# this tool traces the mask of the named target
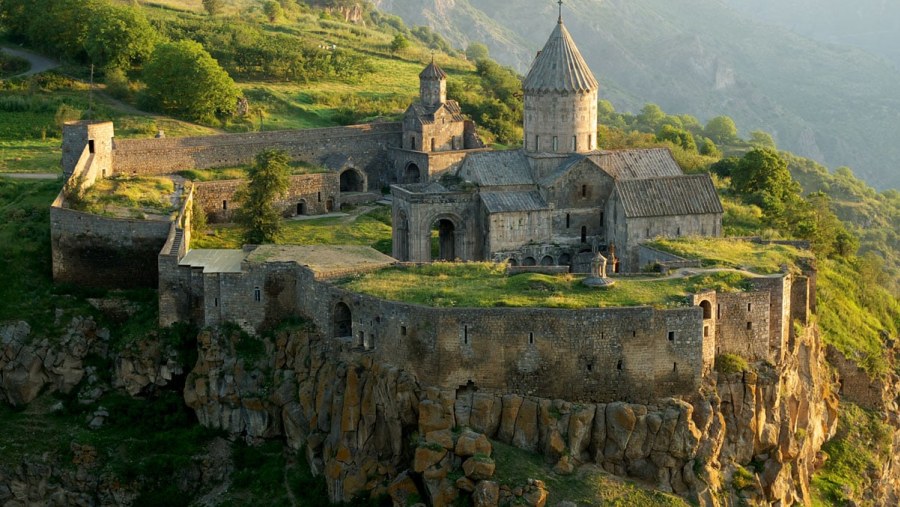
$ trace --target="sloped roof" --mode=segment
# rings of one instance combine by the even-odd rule
[[[448,100],[443,103],[435,106],[427,106],[419,102],[412,104],[408,110],[412,112],[424,124],[429,124],[435,122],[435,115],[441,108],[445,109],[452,119],[452,121],[465,121],[465,118],[457,101],[453,100]]]
[[[479,194],[486,209],[491,213],[514,212],[544,210],[549,208],[538,192],[534,191],[529,192],[482,192]]]
[[[602,169],[618,180],[651,178],[682,175],[683,173],[668,150],[664,148],[654,148],[652,149],[635,149],[604,152],[595,160]]]
[[[484,152],[468,154],[458,174],[463,178],[484,187],[497,186],[528,185],[534,184],[530,171],[530,167],[524,154],[521,150],[513,150],[509,151]]]
[[[425,79],[438,80],[447,78],[447,74],[436,64],[432,61],[419,75],[420,79]]]
[[[584,92],[599,89],[598,83],[576,46],[568,31],[560,20],[541,52],[536,57],[523,83],[524,91],[577,92]]]
[[[648,217],[723,213],[722,206],[709,174],[699,174],[657,178],[620,180],[616,184],[616,190],[623,205],[626,217]]]

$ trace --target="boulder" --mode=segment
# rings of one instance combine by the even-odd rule
[[[492,481],[481,481],[476,484],[473,496],[473,503],[474,507],[497,507],[500,499],[500,492],[498,484]]]
[[[447,454],[447,450],[441,446],[436,444],[425,444],[416,448],[413,463],[413,468],[415,472],[421,473],[430,467],[439,463]]]
[[[489,479],[493,476],[496,466],[493,460],[489,458],[473,457],[464,461],[462,467],[466,476],[475,481],[481,481]]]
[[[464,431],[459,437],[456,443],[455,454],[461,457],[467,457],[479,454],[490,456],[492,452],[492,445],[486,436],[472,431]]]

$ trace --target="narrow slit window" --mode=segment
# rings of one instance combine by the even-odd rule
[[[617,370],[620,370],[620,372],[623,368],[623,362],[620,358],[617,362]]]
[[[669,331],[668,334],[668,341],[670,341],[670,342],[675,340],[675,332],[673,331]]]
[[[558,138],[557,136],[553,136],[552,141],[552,147],[554,152],[557,152],[558,150]]]
[[[529,344],[534,344],[534,333],[532,332],[530,333],[529,334]]]
[[[708,337],[709,335],[709,326],[704,326],[704,334],[703,332],[704,337]]]
[[[751,310],[751,303],[748,303],[747,306],[747,311],[750,312]]]
[[[593,364],[591,363],[587,363],[586,368],[588,372],[591,372],[593,368]]]
[[[222,203],[222,208],[223,210],[227,210],[228,209],[227,204],[227,200],[223,200]]]
[[[587,197],[587,185],[582,185],[581,193],[583,198]]]
[[[401,336],[406,336],[407,334],[407,327],[405,326],[401,326]]]
[[[577,136],[573,136],[572,139],[572,149],[573,151],[577,151],[578,147],[577,146]]]
[[[567,213],[566,216],[566,228],[570,228],[570,214]]]
[[[260,302],[261,300],[261,291],[259,287],[255,287],[254,290],[254,299],[256,302]]]
[[[219,306],[219,302],[218,298],[214,298],[214,306],[217,307]]]
[[[468,325],[464,326],[464,344],[466,344],[466,346],[469,342],[468,335]]]
[[[752,322],[747,322],[746,327],[747,330],[752,330]]]

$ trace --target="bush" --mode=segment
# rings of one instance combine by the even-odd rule
[[[716,371],[722,374],[730,374],[742,372],[747,372],[751,371],[750,366],[745,358],[734,354],[723,354],[716,357],[715,366]]]

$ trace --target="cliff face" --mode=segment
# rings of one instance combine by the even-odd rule
[[[477,391],[471,386],[447,390],[422,385],[406,372],[382,365],[355,351],[330,350],[319,336],[308,330],[287,331],[265,341],[265,353],[241,357],[245,337],[219,332],[202,332],[198,340],[199,357],[185,384],[185,399],[204,425],[255,438],[284,437],[289,447],[304,450],[314,472],[324,474],[332,501],[343,501],[367,492],[384,492],[398,477],[415,476],[435,505],[447,501],[458,486],[446,477],[460,465],[444,455],[431,462],[416,463],[421,449],[439,448],[463,427],[519,448],[543,454],[560,474],[570,473],[580,464],[595,463],[614,474],[639,479],[656,488],[716,506],[723,497],[789,504],[809,501],[809,476],[818,464],[821,445],[834,433],[837,417],[837,398],[816,329],[808,328],[791,343],[784,362],[774,366],[758,365],[759,373],[710,374],[705,385],[692,400],[663,399],[653,404],[575,404],[564,401]]]

